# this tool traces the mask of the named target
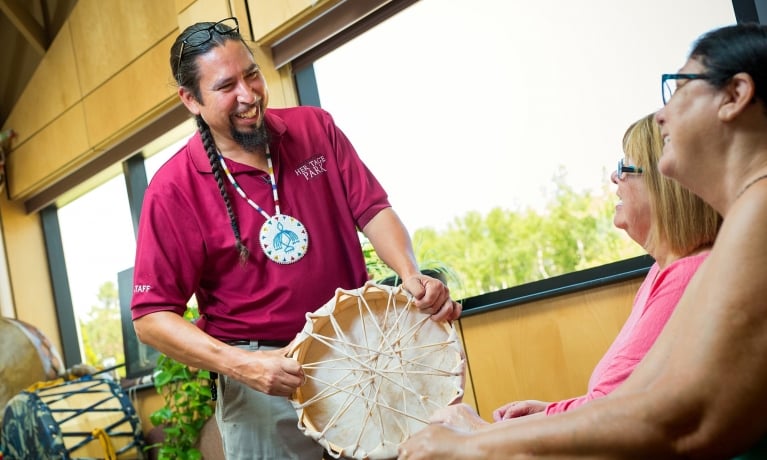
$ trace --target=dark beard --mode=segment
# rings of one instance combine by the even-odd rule
[[[231,129],[231,135],[233,140],[244,149],[249,152],[255,152],[259,150],[259,148],[267,146],[269,141],[269,133],[265,123],[262,123],[259,127],[254,127],[252,131],[243,132],[236,130],[232,124]]]

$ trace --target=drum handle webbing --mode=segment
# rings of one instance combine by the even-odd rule
[[[99,441],[105,453],[105,460],[117,460],[116,452],[108,433],[101,428],[94,428],[91,433],[93,437]]]
[[[25,391],[32,393],[40,389],[46,388],[59,385],[65,383],[65,378],[59,378],[53,380],[43,381],[39,381],[27,387]]]

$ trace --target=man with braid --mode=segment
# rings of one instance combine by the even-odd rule
[[[313,106],[267,110],[268,90],[254,56],[241,37],[235,17],[220,21],[193,24],[180,34],[171,48],[170,61],[181,101],[195,117],[199,131],[156,173],[146,192],[141,216],[135,265],[132,311],[138,339],[184,364],[218,373],[220,377],[216,415],[227,459],[321,459],[322,447],[298,431],[296,414],[287,398],[304,380],[300,364],[286,356],[289,344],[303,327],[306,313],[316,309],[332,298],[337,288],[352,289],[362,286],[368,277],[357,231],[361,229],[383,261],[396,271],[418,306],[436,320],[457,319],[461,309],[442,282],[420,274],[406,229],[388,202],[387,195],[328,113]],[[183,319],[186,303],[194,293],[201,317],[195,325]]]

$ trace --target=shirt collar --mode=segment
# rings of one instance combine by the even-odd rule
[[[212,173],[210,163],[202,142],[200,132],[197,130],[190,140],[188,145],[190,158],[196,170],[200,173]],[[270,147],[274,153],[281,139],[287,129],[287,126],[284,120],[280,117],[267,109],[265,113],[265,121],[271,135]]]

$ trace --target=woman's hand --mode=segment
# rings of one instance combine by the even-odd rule
[[[496,409],[493,413],[493,420],[496,422],[513,418],[521,417],[538,413],[543,412],[550,403],[536,400],[527,400],[525,401],[517,401],[508,403]]]

